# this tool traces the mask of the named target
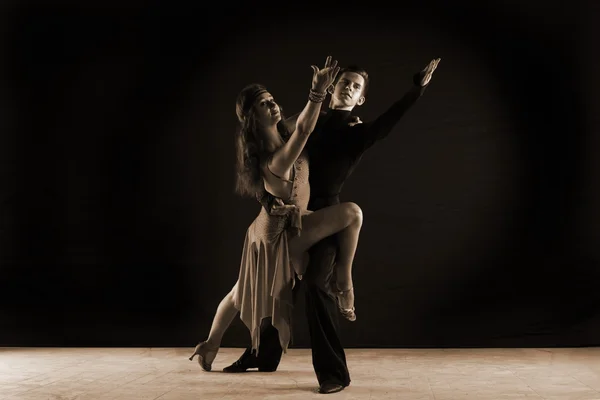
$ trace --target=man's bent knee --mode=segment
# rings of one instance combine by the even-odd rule
[[[333,278],[334,265],[332,262],[332,267],[328,268],[324,268],[316,269],[304,275],[303,280],[308,288],[314,289],[318,289],[323,291],[327,291]]]
[[[332,279],[332,274],[320,274],[318,277],[313,274],[304,278],[303,281],[305,282],[307,290],[311,291],[318,290],[324,292],[330,292],[330,288]]]

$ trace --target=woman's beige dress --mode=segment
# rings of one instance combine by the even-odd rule
[[[240,312],[240,318],[250,331],[253,349],[257,352],[260,342],[260,326],[263,318],[271,317],[273,326],[278,330],[281,347],[285,353],[290,341],[290,324],[293,306],[292,301],[292,290],[295,278],[295,272],[290,260],[288,245],[290,240],[302,232],[302,216],[311,213],[307,209],[310,194],[308,161],[303,155],[293,164],[291,181],[272,175],[278,179],[291,183],[291,194],[285,202],[280,201],[268,212],[263,206],[257,217],[248,228],[243,246],[238,285],[235,295],[235,306]]]

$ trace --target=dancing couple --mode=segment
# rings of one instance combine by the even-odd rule
[[[339,194],[344,183],[366,150],[389,134],[399,120],[424,92],[440,60],[435,58],[421,71],[414,75],[411,89],[385,112],[372,122],[364,123],[352,114],[352,109],[365,103],[369,82],[368,72],[354,65],[341,69],[329,55],[323,68],[313,65],[312,84],[305,107],[298,115],[285,119],[279,106],[272,95],[262,84],[252,84],[241,90],[236,103],[236,111],[240,126],[236,139],[237,163],[236,191],[239,195],[254,197],[261,203],[261,211],[246,232],[238,280],[218,306],[208,338],[197,345],[191,359],[197,355],[202,369],[209,372],[219,349],[224,332],[239,312],[241,319],[250,331],[251,345],[235,363],[224,369],[225,372],[243,372],[253,367],[263,372],[275,371],[290,342],[290,323],[299,278],[306,286],[306,308],[314,367],[319,384],[319,393],[334,393],[343,390],[350,382],[345,353],[338,336],[338,313],[350,321],[356,320],[352,274],[352,265],[362,224],[362,212],[357,204],[339,201]],[[320,109],[328,94],[332,94],[327,112]]]

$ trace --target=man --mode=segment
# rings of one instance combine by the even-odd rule
[[[432,60],[422,71],[414,75],[412,88],[399,100],[372,122],[358,123],[351,114],[355,107],[364,104],[369,84],[369,76],[365,70],[355,66],[342,69],[333,85],[328,90],[331,96],[328,112],[322,113],[306,147],[310,160],[310,175],[311,196],[308,207],[312,211],[340,202],[339,195],[344,183],[359,162],[364,152],[376,142],[386,137],[400,119],[424,93],[439,62],[440,58]],[[303,279],[306,285],[306,311],[311,341],[313,364],[319,384],[319,393],[333,393],[341,391],[351,383],[343,347],[338,336],[338,310],[331,287],[337,288],[333,276],[337,246],[336,236],[331,236],[313,246],[310,250],[310,262]],[[272,372],[276,370],[281,358],[282,350],[279,344],[277,330],[269,323],[264,323],[262,327],[258,357],[248,348],[236,362],[225,368],[223,372],[244,372],[250,368],[257,368],[262,372]],[[260,202],[269,209],[269,198]],[[296,116],[285,122],[294,125]]]

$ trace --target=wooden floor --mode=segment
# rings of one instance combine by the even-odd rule
[[[283,358],[278,371],[274,373],[225,374],[220,370],[237,359],[243,349],[222,348],[213,365],[213,372],[203,372],[196,361],[190,362],[187,358],[194,349],[164,348],[0,348],[0,399],[122,399],[126,400],[147,399],[201,399],[299,399],[322,398],[316,391],[317,383],[312,367],[309,349],[291,349]],[[339,393],[326,396],[333,399],[411,399],[457,400],[462,399],[545,399],[600,400],[600,348],[577,348],[573,349],[347,349],[347,358],[352,380],[351,386]]]

